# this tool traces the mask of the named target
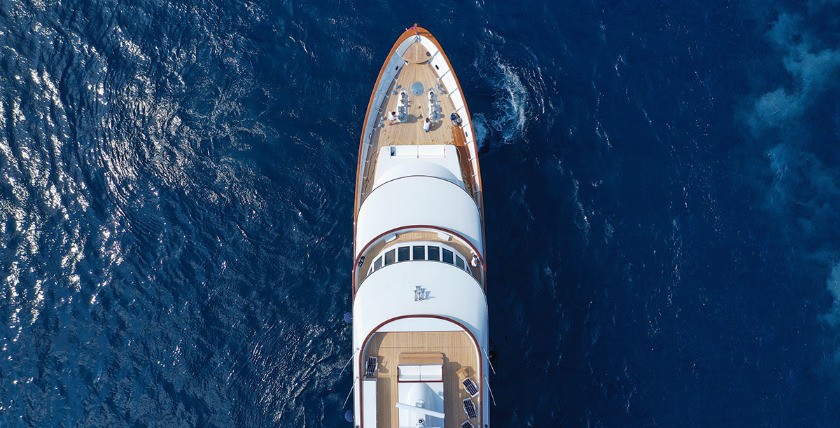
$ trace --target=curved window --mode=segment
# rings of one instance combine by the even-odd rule
[[[398,247],[398,261],[407,261],[411,259],[410,256],[410,252],[411,248],[408,246]]]
[[[443,262],[450,264],[454,264],[454,253],[450,250],[444,248],[443,247],[442,252],[443,257],[442,258]]]
[[[406,245],[395,247],[391,247],[380,253],[368,269],[368,275],[386,266],[405,261],[416,261],[425,260],[442,262],[453,265],[466,272],[472,274],[472,271],[463,257],[455,250],[444,245],[429,243],[422,245]]]
[[[436,246],[429,246],[428,249],[428,260],[440,261],[440,248]]]

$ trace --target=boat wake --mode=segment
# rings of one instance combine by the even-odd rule
[[[494,106],[501,113],[500,117],[495,118],[491,122],[492,127],[497,131],[501,132],[503,143],[509,143],[518,137],[524,131],[526,123],[526,111],[529,106],[529,93],[516,71],[510,66],[502,62],[498,62],[498,69],[501,76],[501,85],[499,89],[500,95]]]
[[[472,115],[472,121],[479,149],[479,150],[483,150],[488,147],[486,144],[489,132],[487,119],[484,114],[480,113]]]
[[[502,144],[512,144],[523,140],[529,122],[538,121],[545,112],[545,100],[541,94],[545,93],[545,82],[535,56],[526,57],[529,63],[522,66],[512,65],[504,60],[496,50],[489,54],[480,55],[475,66],[479,74],[490,86],[494,94],[492,104],[493,112],[489,118],[480,114],[474,115],[474,122],[480,142],[488,138],[492,141],[498,141]]]
[[[825,112],[834,110],[840,116],[840,104],[835,103],[840,93],[835,77],[840,71],[840,48],[835,41],[820,36],[819,27],[824,25],[829,5],[816,5],[800,13],[786,12],[780,14],[767,33],[768,40],[784,55],[780,61],[794,85],[778,87],[757,95],[753,104],[745,116],[756,151],[761,151],[766,159],[757,182],[770,184],[763,189],[766,193],[765,208],[773,214],[797,253],[806,255],[802,262],[812,266],[808,270],[828,271],[826,286],[833,300],[832,308],[822,316],[822,320],[833,327],[840,327],[840,245],[830,237],[836,236],[835,226],[840,220],[840,211],[835,203],[840,197],[840,164],[836,161],[840,152],[835,143],[840,127],[838,123],[827,126],[821,122]],[[840,348],[834,351],[834,362],[840,362]]]

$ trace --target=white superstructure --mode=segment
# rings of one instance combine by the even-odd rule
[[[477,150],[469,114],[459,83],[437,40],[426,30],[415,25],[397,40],[377,79],[367,112],[360,148],[356,187],[353,289],[353,331],[354,425],[359,428],[390,427],[489,427],[488,315],[485,288],[483,205]]]

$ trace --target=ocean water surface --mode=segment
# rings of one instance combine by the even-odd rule
[[[479,132],[485,194],[493,366],[491,423],[496,427],[623,426],[836,426],[840,417],[840,47],[840,2],[832,0],[691,2],[604,0],[585,2],[338,2],[142,0],[5,0],[0,9],[0,426],[206,426],[351,427],[344,418],[351,386],[351,328],[343,319],[350,308],[353,191],[359,135],[373,82],[394,40],[416,21],[436,35],[456,69]]]

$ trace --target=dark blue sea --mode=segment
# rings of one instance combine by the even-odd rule
[[[351,406],[351,328],[343,316],[351,310],[352,224],[356,158],[363,118],[376,75],[397,36],[417,21],[442,43],[460,78],[479,133],[485,194],[493,367],[491,421],[495,427],[840,427],[840,2],[833,0],[506,2],[317,2],[204,0],[2,0],[0,14],[0,426],[351,427],[343,415]]]

